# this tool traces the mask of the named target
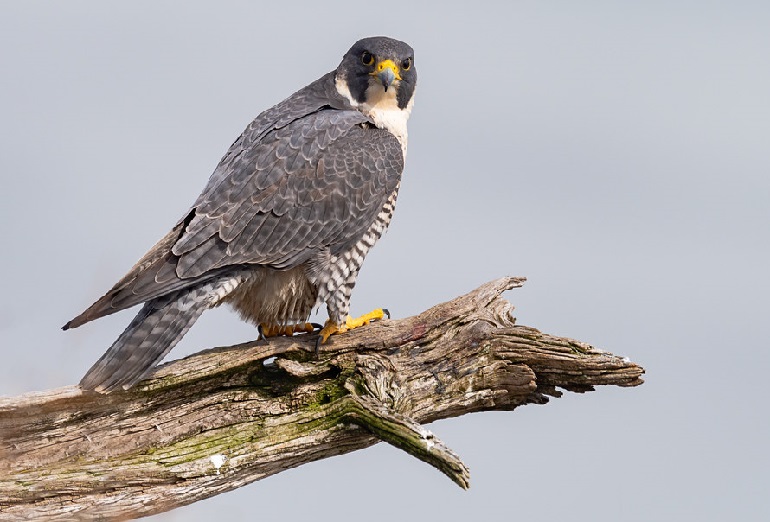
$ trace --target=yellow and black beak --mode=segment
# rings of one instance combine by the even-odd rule
[[[378,79],[386,92],[391,84],[392,85],[394,81],[401,80],[400,70],[393,60],[387,59],[377,62],[374,71],[370,74]]]

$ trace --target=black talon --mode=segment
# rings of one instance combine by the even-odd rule
[[[267,337],[264,334],[263,327],[261,324],[257,326],[258,332],[258,337],[257,341],[261,340],[268,341]]]
[[[323,325],[322,325],[318,323],[310,323],[313,328],[319,330],[323,329]]]
[[[386,315],[388,319],[391,319],[391,315],[388,309],[387,308],[383,308],[382,310],[385,315]]]
[[[319,359],[319,351],[322,338],[320,334],[317,338],[315,345],[314,354],[316,360]]]

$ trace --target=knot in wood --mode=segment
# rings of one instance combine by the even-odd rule
[[[365,393],[396,412],[407,412],[411,403],[407,387],[392,361],[386,356],[378,354],[361,354],[356,357],[356,371],[359,382]]]

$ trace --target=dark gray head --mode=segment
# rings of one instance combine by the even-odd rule
[[[371,102],[371,96],[378,95],[381,91],[394,92],[400,110],[406,108],[414,93],[417,76],[414,61],[414,51],[407,43],[382,36],[365,38],[356,42],[344,56],[336,71],[337,79],[346,82],[352,98],[359,103]]]

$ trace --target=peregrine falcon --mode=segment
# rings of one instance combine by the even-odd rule
[[[267,335],[313,330],[306,322],[314,308],[326,303],[329,319],[319,333],[321,341],[384,316],[381,309],[353,320],[348,314],[350,296],[366,254],[387,229],[394,210],[407,150],[407,121],[413,106],[416,78],[413,49],[406,43],[385,37],[369,37],[354,43],[337,68],[256,117],[224,155],[200,196],[179,221],[108,293],[64,326],[65,330],[144,302],[143,307],[121,335],[80,381],[81,388],[103,392],[130,388],[158,364],[190,328],[204,310],[226,303]]]

